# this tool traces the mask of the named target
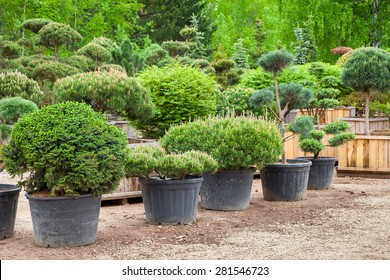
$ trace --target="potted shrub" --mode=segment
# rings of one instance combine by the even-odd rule
[[[138,177],[142,188],[142,195],[145,211],[147,221],[152,224],[190,224],[195,222],[197,213],[198,201],[200,187],[203,180],[202,175],[205,172],[215,172],[217,168],[217,162],[210,156],[205,153],[197,151],[190,151],[180,154],[166,154],[161,147],[154,145],[147,146],[141,146],[132,149],[128,149],[128,155],[125,169],[127,177]]]
[[[74,102],[67,102],[52,105],[30,113],[22,117],[14,127],[10,141],[2,150],[3,159],[7,170],[11,175],[20,175],[29,171],[28,176],[21,179],[18,184],[24,188],[29,202],[36,243],[40,246],[51,247],[88,245],[95,242],[100,208],[101,195],[115,190],[124,174],[126,137],[119,129],[108,124],[105,117],[101,114],[96,112],[86,104]]]
[[[13,124],[23,115],[32,111],[37,110],[36,104],[31,101],[18,97],[11,98],[5,98],[0,100],[0,137],[1,145],[6,143],[9,139]],[[15,185],[0,183],[0,239],[8,238],[13,236],[17,210],[20,188]],[[4,169],[2,158],[1,163],[0,172]]]
[[[286,159],[286,153],[285,142],[289,139],[285,137],[285,118],[289,110],[301,107],[302,103],[313,98],[313,93],[299,84],[294,83],[278,85],[277,78],[278,74],[293,62],[293,56],[284,50],[276,50],[263,55],[258,62],[261,67],[266,71],[272,73],[274,78],[274,87],[272,89],[262,89],[255,93],[250,99],[251,104],[255,106],[263,105],[267,105],[275,115],[280,125],[280,133],[283,140],[282,157],[280,162],[269,164],[260,170],[260,175],[262,183],[263,195],[265,200],[290,201],[303,200],[306,196],[307,186],[311,162],[303,159]],[[276,101],[277,112],[273,110]]]
[[[203,174],[204,180],[200,192],[202,207],[211,210],[245,210],[249,205],[255,167],[260,169],[267,164],[277,160],[281,152],[282,141],[278,130],[275,124],[260,118],[242,116],[236,117],[226,116],[224,117],[210,117],[174,126],[170,128],[159,143],[170,152],[183,152],[193,150],[199,150],[212,156],[218,163],[218,171],[214,174]]]
[[[298,117],[296,122],[295,122],[289,126],[289,130],[296,133],[300,133],[299,148],[305,153],[312,153],[313,157],[298,157],[310,160],[312,164],[310,168],[308,183],[308,189],[330,189],[332,184],[334,167],[337,159],[334,157],[320,157],[319,154],[325,147],[322,141],[325,135],[332,136],[327,140],[329,146],[334,147],[341,145],[355,138],[355,133],[347,132],[349,129],[348,123],[341,121],[337,121],[326,125],[320,130],[313,130],[313,120],[309,117]],[[307,133],[301,133],[304,131],[308,131],[311,127],[311,130]],[[302,125],[302,120],[304,121],[305,125]]]

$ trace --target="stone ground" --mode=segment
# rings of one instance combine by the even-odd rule
[[[14,236],[8,239],[0,240],[0,260],[103,260],[178,259],[217,260],[221,259],[236,260],[260,259],[269,260],[306,260],[319,259],[332,260],[359,259],[366,260],[373,259],[377,260],[390,259],[390,179],[339,178],[335,177],[332,189],[324,191],[308,191],[307,199],[299,202],[268,202],[263,199],[260,180],[255,180],[250,205],[247,210],[230,212],[204,210],[199,207],[197,222],[191,225],[169,226],[148,225],[145,219],[143,205],[140,199],[130,199],[128,204],[120,205],[104,202],[101,211],[96,243],[91,245],[74,248],[42,248],[35,244],[28,203],[22,191],[20,196]],[[17,181],[3,172],[0,176],[1,183],[12,183]]]

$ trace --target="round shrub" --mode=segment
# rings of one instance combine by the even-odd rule
[[[81,71],[83,72],[87,70],[89,66],[93,64],[93,61],[89,58],[83,55],[75,55],[69,57],[61,58],[61,62],[70,66],[77,68]]]
[[[228,88],[223,91],[218,95],[217,104],[217,114],[222,115],[229,113],[233,113],[233,111],[235,115],[240,115],[244,114],[253,113],[257,115],[261,113],[261,110],[253,110],[253,107],[249,103],[249,98],[254,94],[255,90],[251,88],[248,88],[240,86],[235,86],[237,87],[232,87]]]
[[[62,78],[76,74],[80,72],[80,70],[76,68],[66,64],[57,62],[53,62],[49,63],[43,63],[39,65],[34,69],[33,76],[35,80],[43,82],[52,82],[52,86],[56,80]]]
[[[4,73],[0,73],[0,98],[20,96],[21,97],[30,100],[39,105],[42,103],[44,96],[37,82],[29,78],[25,75],[19,72],[6,72]]]
[[[180,153],[192,150],[196,150],[204,152],[208,154],[218,162],[218,169],[241,169],[256,166],[260,169],[267,164],[276,162],[281,154],[282,148],[282,139],[279,131],[275,124],[259,118],[242,116],[238,117],[227,117],[210,117],[194,121],[171,127],[160,141],[161,146],[165,148],[171,153]]]
[[[34,111],[38,109],[37,105],[31,101],[24,99],[20,97],[14,97],[10,98],[5,98],[0,100],[0,117],[1,123],[6,124],[13,124],[17,122],[19,118],[28,113]]]
[[[101,37],[96,37],[90,42],[99,45],[106,49],[110,51],[115,49],[119,47],[118,46],[116,42],[106,37],[100,36]]]
[[[114,126],[108,124],[105,117],[101,114],[94,112],[88,105],[75,102],[67,102],[49,106],[23,116],[14,127],[10,142],[2,148],[2,154],[6,169],[11,175],[19,175],[30,171],[30,175],[19,183],[29,193],[48,192],[52,196],[77,196],[84,193],[91,193],[95,195],[99,195],[115,190],[124,174],[126,138],[123,132]]]
[[[71,101],[84,102],[90,105],[96,111],[106,112],[113,115],[125,117],[131,119],[143,119],[152,116],[153,107],[147,95],[146,90],[141,84],[134,79],[129,77],[123,72],[112,70],[107,71],[98,71],[78,74],[61,79],[56,81],[53,90],[56,102]]]
[[[201,70],[188,66],[178,64],[174,64],[161,68],[154,66],[147,69],[140,74],[141,83],[149,90],[150,96],[156,108],[155,116],[148,120],[136,123],[135,126],[144,132],[145,136],[156,138],[161,137],[171,124],[175,124],[211,114],[215,114],[216,104],[215,96],[217,89],[217,84],[211,76],[206,74]]]
[[[100,65],[101,63],[108,62],[111,60],[111,55],[110,51],[100,45],[99,45],[95,43],[89,43],[83,47],[78,50],[77,53],[79,55],[83,55],[89,58],[94,61],[96,65]]]

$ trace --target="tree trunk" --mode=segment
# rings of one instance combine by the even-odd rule
[[[369,119],[370,107],[370,90],[366,90],[365,92],[366,96],[365,113],[365,125],[364,132],[365,130],[365,135],[370,135]]]
[[[284,118],[283,113],[281,107],[279,94],[277,80],[277,75],[278,74],[274,73],[274,80],[275,94],[278,112],[279,120],[280,118],[281,130],[281,135],[283,140],[282,147],[282,163],[285,164],[286,162],[286,150],[284,138],[285,137],[284,126]]]
[[[55,47],[55,61],[58,62],[59,60],[59,47]]]

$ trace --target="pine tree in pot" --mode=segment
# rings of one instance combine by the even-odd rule
[[[116,189],[121,179],[124,175],[126,136],[117,128],[108,124],[104,115],[95,112],[86,104],[74,102],[67,102],[49,106],[23,116],[13,128],[11,140],[2,150],[3,159],[7,170],[12,176],[29,172],[29,176],[21,180],[18,184],[24,188],[29,202],[36,243],[40,246],[48,247],[79,246],[95,243],[100,209],[101,194],[110,192]]]
[[[199,150],[212,156],[218,163],[218,171],[214,174],[204,174],[204,181],[201,188],[200,195],[203,208],[213,210],[245,210],[249,205],[255,167],[260,169],[269,163],[276,161],[281,153],[282,140],[275,124],[260,118],[241,116],[237,117],[227,116],[225,117],[210,117],[171,127],[160,141],[161,145],[171,152],[183,152],[193,150]]]
[[[334,167],[337,159],[333,157],[320,157],[319,154],[326,146],[321,142],[325,135],[332,135],[328,140],[328,146],[335,147],[341,145],[355,138],[355,134],[347,131],[349,129],[349,125],[343,121],[338,121],[325,125],[322,130],[313,130],[313,121],[311,117],[302,116],[297,118],[295,122],[288,127],[290,131],[300,134],[299,148],[306,153],[312,153],[314,157],[298,157],[301,159],[306,159],[312,162],[310,169],[308,184],[308,189],[330,189],[332,184]]]
[[[265,200],[288,201],[295,201],[304,199],[306,196],[307,185],[311,163],[309,160],[297,159],[286,160],[285,142],[289,139],[285,137],[285,118],[290,109],[300,108],[304,102],[313,98],[313,93],[299,84],[294,83],[281,85],[278,85],[277,78],[278,74],[283,71],[286,67],[292,63],[293,56],[285,50],[276,50],[263,55],[258,62],[261,67],[266,71],[272,73],[274,77],[274,87],[270,89],[262,89],[252,95],[249,102],[254,106],[265,105],[269,107],[279,122],[280,126],[280,133],[283,140],[283,147],[281,163],[275,163],[269,164],[262,169],[260,175],[262,183],[263,195]],[[277,113],[273,110],[276,101]]]
[[[210,156],[205,153],[197,151],[190,151],[180,154],[166,154],[164,150],[158,146],[142,146],[128,150],[127,161],[125,169],[127,177],[140,177],[139,181],[142,188],[142,194],[146,217],[147,221],[152,224],[190,224],[196,221],[198,201],[200,187],[203,180],[202,174],[206,172],[215,172],[217,168],[217,162]]]
[[[16,123],[19,118],[25,114],[38,109],[34,102],[19,97],[14,97],[10,98],[5,98],[0,100],[0,135],[1,145],[7,143],[12,130],[12,125]],[[13,236],[20,189],[18,186],[14,185],[0,183],[0,239],[8,238]],[[1,163],[0,171],[3,171],[4,167],[2,160]]]

